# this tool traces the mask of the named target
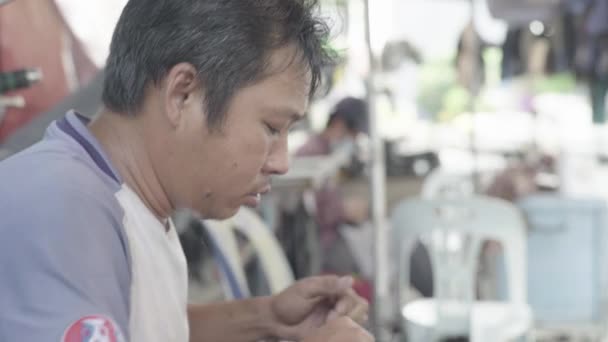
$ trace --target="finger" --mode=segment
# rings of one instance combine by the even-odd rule
[[[358,341],[362,341],[371,342],[375,341],[375,338],[371,335],[372,334],[362,327],[359,326],[357,330],[357,334],[360,339],[356,340]]]
[[[335,306],[334,309],[338,314],[343,316],[347,315],[347,313],[351,311],[358,305],[360,300],[358,296],[353,289],[348,289],[344,295],[338,299],[338,301]]]
[[[353,289],[348,289],[344,295],[340,297],[337,303],[333,307],[328,316],[327,320],[330,321],[336,318],[344,316],[349,316],[349,313],[354,312],[365,311],[367,304],[364,299],[360,298]],[[354,311],[362,305],[363,310]],[[362,320],[362,315],[361,317],[357,316],[358,320]]]
[[[330,323],[335,327],[339,327],[340,329],[345,328],[353,332],[355,336],[359,337],[356,341],[375,341],[374,337],[365,329],[355,321],[348,317],[341,317]]]
[[[358,324],[348,317],[344,316],[340,317],[339,317],[329,325],[346,327],[354,328],[358,328],[360,327]]]
[[[357,294],[354,290],[350,289],[347,295],[342,298],[336,305],[335,310],[339,315],[343,316],[347,316],[351,318],[355,321],[361,324],[365,322],[365,316],[367,316],[369,309],[369,303],[364,299]]]
[[[368,321],[368,317],[369,305],[366,301],[362,301],[349,312],[348,312],[347,316],[349,317],[356,322],[363,325],[364,324]]]
[[[338,314],[335,310],[331,310],[328,315],[327,318],[327,322],[330,322],[335,320],[341,317],[343,315]]]
[[[375,340],[375,338],[368,331],[364,330],[362,333],[364,339],[369,342],[374,342]]]
[[[302,296],[306,298],[313,299],[317,297],[333,297],[341,295],[347,290],[352,288],[353,282],[352,277],[346,277],[338,278],[340,277],[329,275],[331,276],[320,276],[308,278],[301,281],[298,285],[298,289]]]

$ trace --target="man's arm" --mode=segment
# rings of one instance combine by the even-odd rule
[[[278,325],[277,319],[273,317],[270,301],[272,297],[261,297],[251,299],[229,302],[206,305],[190,305],[188,308],[188,315],[190,326],[190,342],[205,342],[212,341],[235,342],[250,342],[264,340],[271,340],[277,335]]]
[[[219,304],[200,306],[189,306],[190,342],[209,342],[213,341],[232,342],[250,342],[264,340],[280,340],[318,342],[329,342],[323,337],[327,334],[347,337],[356,332],[349,328],[351,324],[345,321],[334,325],[328,324],[341,317],[346,317],[360,323],[367,321],[368,304],[352,290],[352,277],[339,278],[334,276],[321,276],[300,280],[277,295]],[[353,342],[360,341],[352,338]]]

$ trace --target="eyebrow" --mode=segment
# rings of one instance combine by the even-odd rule
[[[305,118],[306,113],[301,114],[297,111],[293,110],[292,108],[286,107],[281,107],[279,108],[271,108],[270,110],[273,114],[274,115],[286,116],[290,117],[290,121],[291,123],[295,123]]]

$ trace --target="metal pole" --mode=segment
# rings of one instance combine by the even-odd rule
[[[476,123],[477,116],[476,114],[477,108],[476,103],[477,103],[480,90],[483,85],[483,80],[477,81],[480,74],[479,68],[485,67],[483,63],[480,66],[477,56],[481,51],[481,43],[480,38],[477,33],[476,22],[476,5],[478,1],[472,0],[470,2],[471,7],[470,20],[471,25],[470,30],[465,29],[463,36],[463,53],[466,53],[467,44],[470,44],[469,49],[470,56],[474,64],[472,67],[470,84],[465,84],[470,96],[467,106],[468,107],[471,124],[469,135],[469,146],[471,154],[472,163],[471,178],[473,184],[474,192],[477,193],[481,190],[481,172],[479,168],[479,152],[477,148]]]
[[[383,342],[387,341],[390,337],[386,320],[392,311],[389,300],[388,237],[388,227],[386,215],[386,182],[384,150],[378,127],[378,118],[376,110],[375,91],[375,81],[377,65],[371,43],[370,13],[369,0],[364,0],[365,10],[365,32],[369,58],[370,68],[367,80],[367,97],[369,108],[371,166],[370,185],[372,203],[372,218],[375,231],[374,255],[375,261],[374,275],[375,279],[374,284],[374,333],[378,341]]]

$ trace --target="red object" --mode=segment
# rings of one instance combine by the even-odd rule
[[[66,330],[61,341],[64,342],[102,341],[107,342],[124,342],[124,339],[117,325],[111,320],[103,316],[97,316],[87,316],[80,319],[74,323]]]
[[[358,295],[365,299],[371,304],[373,301],[374,292],[373,288],[373,284],[368,280],[361,278],[355,278],[353,288]]]
[[[66,71],[72,69],[71,73],[78,84],[83,85],[90,81],[97,72],[97,68],[86,54],[61,15],[53,0],[17,0],[0,7],[0,71],[12,71],[29,68],[41,68],[44,80],[35,84],[31,88],[14,92],[8,95],[19,95],[24,97],[26,101],[26,107],[22,109],[9,109],[4,120],[0,125],[0,143],[13,132],[39,114],[50,109],[70,93],[70,88]]]
[[[365,278],[360,277],[356,275],[341,274],[337,274],[329,272],[326,273],[323,273],[323,275],[352,276],[353,280],[353,290],[360,296],[366,300],[371,304],[373,302],[374,294],[373,282]]]

